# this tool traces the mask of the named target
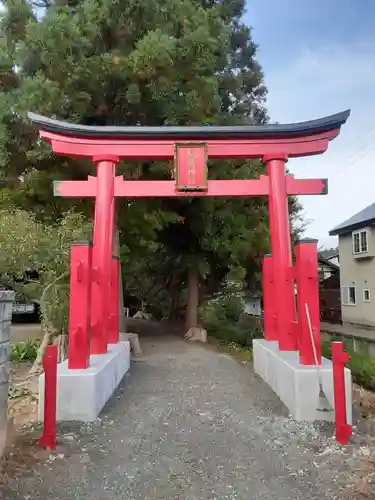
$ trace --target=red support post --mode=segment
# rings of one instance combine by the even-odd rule
[[[112,259],[111,278],[110,306],[110,319],[109,323],[108,340],[107,338],[109,344],[114,344],[118,343],[119,339],[119,273],[120,263],[118,257],[114,256]]]
[[[312,344],[309,323],[307,316],[306,305],[307,303],[310,319],[318,365],[321,365],[321,343],[320,320],[319,297],[318,272],[317,251],[317,240],[311,239],[303,239],[296,243],[296,267],[297,289],[298,321],[298,325],[299,337],[298,341],[299,349],[299,357],[301,365],[316,365],[314,350]]]
[[[346,403],[345,378],[345,363],[350,360],[348,353],[344,352],[343,343],[341,342],[332,342],[332,353],[333,373],[335,418],[336,440],[340,444],[345,445],[347,444],[352,434],[352,427],[347,424]]]
[[[40,445],[44,448],[53,450],[56,446],[56,421],[57,377],[57,367],[58,349],[57,345],[48,345],[43,358],[44,378],[44,425],[43,434],[40,439]]]
[[[92,257],[92,247],[90,243],[78,243],[72,245],[71,250],[70,275],[70,292],[69,315],[69,334],[68,357],[68,369],[85,369],[89,367],[90,345],[90,323],[91,301],[91,291],[92,283],[91,279]]]
[[[271,254],[266,254],[263,258],[262,272],[263,294],[264,325],[264,338],[268,341],[278,341],[277,330],[275,329],[274,312],[274,306],[275,302],[274,291],[273,264]]]
[[[263,159],[267,165],[267,172],[269,179],[269,210],[271,245],[271,249],[273,265],[275,307],[277,328],[277,334],[280,350],[285,351],[294,351],[298,349],[298,341],[294,333],[292,324],[295,320],[295,310],[293,285],[290,275],[289,270],[292,264],[289,217],[287,199],[285,165],[287,158],[284,154],[273,156],[264,156]]]
[[[93,253],[93,271],[91,319],[91,333],[90,354],[104,354],[107,350],[107,340],[109,324],[110,310],[110,305],[109,301],[111,284],[110,285],[114,223],[114,217],[112,213],[114,210],[114,190],[115,168],[119,159],[116,157],[106,157],[94,158],[94,161],[97,165],[97,189],[95,211]]]

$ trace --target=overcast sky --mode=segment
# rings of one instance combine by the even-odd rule
[[[325,154],[316,157],[290,160],[288,166],[297,177],[329,177],[329,195],[301,197],[306,217],[312,220],[305,235],[319,239],[319,243],[328,246],[336,243],[335,238],[328,237],[328,231],[360,210],[375,201],[375,0],[248,0],[246,22],[253,27],[253,38],[259,45],[258,59],[264,68],[266,84],[269,90],[268,107],[272,121],[285,122],[303,121],[321,117],[351,108],[351,116],[338,138],[333,141]]]

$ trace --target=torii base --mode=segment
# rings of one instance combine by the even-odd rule
[[[107,353],[98,355],[90,355],[90,366],[86,369],[79,369],[75,370],[69,369],[67,360],[58,364],[57,381],[57,421],[75,421],[90,422],[95,421],[130,367],[130,342],[120,342],[116,344],[109,344]],[[43,422],[44,408],[44,373],[39,378],[39,395],[38,420]]]
[[[322,357],[322,364],[320,368],[323,389],[328,401],[329,412],[319,411],[319,386],[316,366],[305,366],[300,364],[298,352],[290,352],[280,351],[277,343],[261,339],[253,340],[253,350],[254,370],[272,389],[286,406],[295,420],[312,422],[320,420],[329,421],[334,421],[335,414],[333,410],[334,406],[333,375],[332,361]],[[352,425],[352,382],[350,369],[345,368],[345,384],[347,424]]]

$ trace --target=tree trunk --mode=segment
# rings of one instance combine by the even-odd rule
[[[44,354],[47,346],[48,346],[53,335],[53,333],[49,331],[44,332],[44,336],[40,346],[38,350],[37,356],[30,370],[29,371],[30,374],[37,373],[41,370],[41,367],[43,359]]]
[[[197,267],[190,267],[188,273],[188,291],[187,306],[185,327],[188,330],[198,324],[198,318],[199,296],[199,272]]]

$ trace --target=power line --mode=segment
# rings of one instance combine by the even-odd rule
[[[353,160],[332,174],[332,178],[333,177],[341,173],[346,170],[361,159],[367,156],[367,155],[375,150],[375,146],[370,149],[366,151],[364,151],[358,158],[354,157]],[[374,139],[367,144],[368,145],[375,142],[375,139]]]
[[[375,125],[373,125],[367,129],[364,133],[362,133],[358,136],[344,149],[349,150],[353,147],[351,146],[355,145],[358,141],[358,139],[362,139],[364,137],[373,130],[375,129]],[[363,147],[365,147],[364,145]]]
[[[369,145],[375,142],[375,138],[373,138],[361,147],[360,150],[365,148]],[[349,156],[346,160],[347,161],[354,157],[357,153],[359,151],[356,151],[350,155]]]

